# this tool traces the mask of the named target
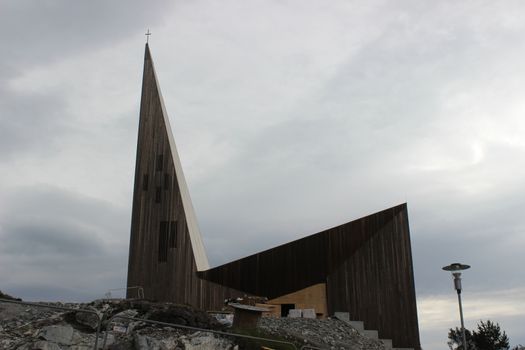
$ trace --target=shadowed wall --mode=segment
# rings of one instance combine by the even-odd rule
[[[381,338],[392,339],[396,347],[408,347],[419,348],[419,335],[408,222],[407,207],[405,203],[397,206],[298,240],[199,273],[204,279],[256,295],[265,296],[272,299],[299,290],[318,283],[326,283],[328,313],[332,314],[336,311],[349,311],[351,319],[364,321],[367,329],[377,329]]]

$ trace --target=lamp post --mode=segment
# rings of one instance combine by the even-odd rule
[[[457,292],[458,298],[459,307],[461,324],[463,341],[463,350],[467,350],[466,334],[464,324],[463,312],[462,308],[461,293],[462,288],[461,283],[461,271],[465,270],[470,268],[470,266],[465,264],[457,263],[453,263],[449,265],[442,268],[443,270],[451,272],[454,278],[454,286]]]

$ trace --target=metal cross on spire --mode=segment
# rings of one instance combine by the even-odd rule
[[[146,34],[145,32],[145,34],[147,38],[147,44],[149,41],[149,37],[151,34],[150,29],[149,31],[149,27]]]

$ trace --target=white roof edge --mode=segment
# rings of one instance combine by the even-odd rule
[[[169,144],[171,151],[176,174],[187,223],[188,231],[190,238],[197,269],[199,271],[208,270],[210,267],[196,217],[183,171],[167,113],[154,66],[153,61],[150,54],[151,63],[161,105],[162,112],[167,131]]]

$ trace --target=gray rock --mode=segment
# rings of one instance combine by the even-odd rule
[[[230,341],[224,338],[217,337],[213,334],[204,332],[197,332],[188,336],[180,338],[185,350],[209,350],[220,349],[231,350],[234,348],[234,344]]]
[[[87,344],[81,344],[79,345],[74,345],[70,347],[69,346],[69,350],[91,350],[93,349],[93,345]]]
[[[107,350],[125,350],[134,349],[133,340],[131,337],[126,337],[120,339],[113,344],[107,346]]]
[[[75,313],[75,318],[78,323],[88,327],[95,331],[97,329],[99,322],[99,318],[94,314],[80,311]],[[102,313],[98,313],[99,317],[102,317]]]
[[[135,346],[137,350],[176,350],[178,342],[178,337],[169,337],[160,339],[147,335],[135,334]]]
[[[138,313],[138,311],[133,309],[128,309],[130,310],[125,310],[115,315],[117,316],[132,317],[136,317]],[[121,320],[126,323],[130,321],[123,319],[122,319]]]
[[[45,341],[37,341],[32,343],[23,345],[23,346],[17,348],[17,350],[31,350],[35,349],[44,350],[63,350],[60,346],[53,342]]]
[[[69,325],[52,325],[54,326],[49,326],[42,328],[38,334],[39,337],[52,342],[59,344],[67,345],[71,345],[72,343],[74,331],[73,327]]]
[[[68,349],[73,350],[92,350],[95,342],[95,334],[91,333],[85,333],[75,330],[73,335],[72,344]],[[107,341],[107,345],[114,344],[115,338],[112,334],[108,334]],[[98,343],[99,348],[101,348],[103,343],[103,336],[99,336]]]

